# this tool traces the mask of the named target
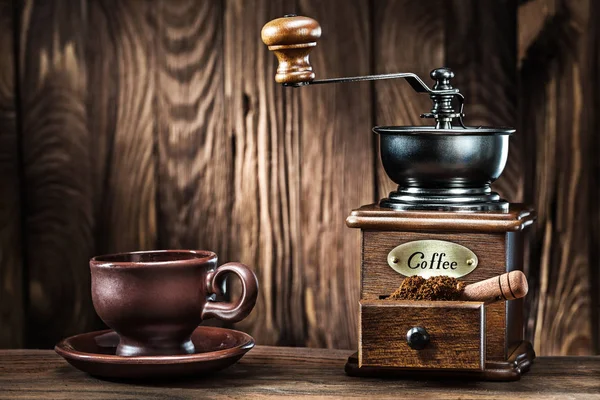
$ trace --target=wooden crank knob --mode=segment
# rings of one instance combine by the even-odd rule
[[[516,270],[507,273],[465,286],[460,299],[470,301],[482,301],[488,303],[499,301],[518,299],[524,297],[528,291],[528,284],[525,274],[520,271]]]
[[[309,82],[315,79],[315,75],[309,61],[309,54],[313,47],[317,45],[317,40],[321,35],[321,28],[317,21],[311,18],[292,15],[272,20],[263,26],[261,34],[263,42],[267,45],[269,50],[273,51],[279,62],[275,78],[276,82],[284,84],[300,84]]]

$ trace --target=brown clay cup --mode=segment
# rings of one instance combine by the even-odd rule
[[[245,265],[233,262],[217,267],[217,255],[209,251],[167,250],[163,251],[146,251],[97,256],[90,260],[92,297],[95,310],[101,319],[120,336],[120,341],[115,353],[120,356],[138,356],[192,354],[195,350],[190,335],[202,321],[209,318],[216,318],[231,322],[237,322],[245,318],[252,310],[256,302],[258,291],[258,283],[255,274]],[[223,293],[224,279],[231,272],[241,280],[242,294],[237,302],[216,302],[212,298]]]

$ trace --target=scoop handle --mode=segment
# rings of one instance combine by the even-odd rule
[[[524,297],[528,291],[528,285],[526,276],[522,271],[516,270],[481,281],[467,285],[462,292],[461,299],[467,301],[482,301],[488,303],[518,299]]]

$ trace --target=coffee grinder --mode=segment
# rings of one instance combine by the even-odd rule
[[[351,212],[346,222],[349,227],[361,229],[362,238],[361,280],[358,352],[349,358],[345,370],[352,376],[396,376],[441,377],[506,381],[519,379],[529,368],[535,356],[530,342],[523,340],[523,300],[494,302],[390,300],[389,296],[410,276],[451,276],[467,284],[497,277],[508,272],[522,270],[525,228],[534,222],[535,214],[531,208],[503,200],[490,186],[501,174],[507,162],[509,139],[515,129],[494,127],[466,127],[463,121],[464,96],[450,83],[455,74],[448,68],[433,69],[430,76],[435,82],[431,89],[414,73],[400,73],[316,80],[308,55],[321,34],[321,28],[315,19],[293,15],[267,22],[262,31],[262,40],[279,59],[276,81],[286,86],[297,87],[309,85],[404,78],[416,92],[428,94],[433,104],[430,112],[420,116],[435,121],[435,126],[380,126],[372,129],[378,135],[381,161],[388,176],[399,186],[377,204],[365,205]]]

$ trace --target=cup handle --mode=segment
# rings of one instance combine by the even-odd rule
[[[238,322],[245,318],[252,310],[256,302],[258,293],[258,281],[254,273],[248,267],[243,264],[235,262],[231,262],[222,265],[207,274],[206,279],[206,287],[208,295],[214,294],[221,295],[225,276],[230,273],[237,275],[242,284],[242,293],[240,298],[237,303],[227,302],[223,302],[207,301],[202,312],[202,319],[215,318],[230,322]]]

